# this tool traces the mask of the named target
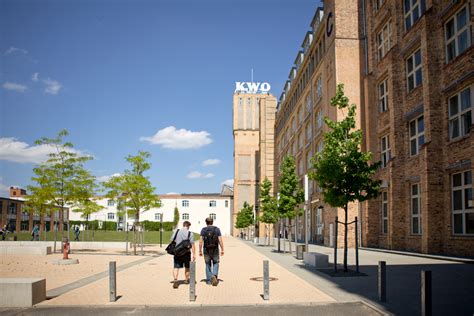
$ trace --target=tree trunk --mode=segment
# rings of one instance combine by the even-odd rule
[[[345,214],[344,233],[345,231],[344,240],[344,272],[348,272],[347,263],[347,252],[348,234],[348,205],[346,204],[344,208]]]
[[[288,232],[289,246],[289,253],[292,254],[292,225],[290,220],[288,227],[289,228]]]

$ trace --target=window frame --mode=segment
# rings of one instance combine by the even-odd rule
[[[388,86],[388,78],[385,78],[385,79],[378,83],[378,92],[379,108],[379,112],[382,113],[388,111],[388,99],[389,95]],[[383,87],[383,95],[381,92],[381,87]]]
[[[378,61],[381,61],[387,54],[390,50],[392,45],[392,42],[391,37],[392,39],[391,19],[389,19],[382,27],[378,33],[377,31],[376,37],[377,55]]]
[[[375,13],[377,13],[384,4],[385,2],[385,0],[373,0],[373,8]]]
[[[389,210],[389,206],[388,191],[383,191],[381,192],[382,198],[381,217],[382,221],[381,226],[381,232],[383,235],[387,235],[389,230],[389,215],[388,217]]]
[[[155,221],[161,221],[161,215],[163,214],[159,213],[155,213],[154,216],[155,214]]]
[[[408,56],[405,61],[406,70],[406,74],[407,88],[408,93],[412,91],[423,84],[423,56],[421,51],[421,47],[419,47],[413,51],[413,53]],[[416,61],[416,55],[419,51],[420,57],[420,62],[417,66]],[[414,87],[410,88],[410,77],[412,77],[413,82],[413,86]],[[418,82],[417,74],[419,70],[420,72],[420,81]],[[411,66],[412,70],[409,70],[410,66],[411,63]]]
[[[115,201],[111,199],[108,199],[107,202],[107,206],[115,206]]]
[[[408,125],[409,133],[409,152],[410,156],[415,156],[419,154],[421,147],[425,142],[425,130],[424,115],[421,115],[416,118],[410,121]],[[412,152],[413,147],[412,146],[412,142],[416,142],[415,152]],[[415,134],[412,134],[412,123],[414,124],[415,130]],[[418,130],[420,129],[420,119],[422,122],[423,131]]]
[[[209,203],[209,207],[217,207],[217,201],[215,200],[210,200]]]
[[[470,13],[469,6],[467,3],[462,7],[460,8],[445,22],[443,27],[445,44],[446,64],[450,63],[471,46],[471,30]],[[466,23],[459,31],[458,26],[458,15],[462,10],[466,10]],[[466,37],[467,39],[466,47],[463,51],[459,52],[459,39],[464,32],[465,30],[467,33]],[[453,20],[453,35],[449,38],[447,38],[447,25]],[[448,46],[454,41],[454,54],[450,60],[449,58],[449,51]]]
[[[189,213],[182,213],[181,219],[184,220],[189,220]]]
[[[381,166],[382,168],[386,168],[388,165],[391,159],[391,155],[390,140],[389,134],[383,135],[380,139],[381,161],[382,165]],[[386,140],[385,143],[386,147],[384,150],[384,139]]]
[[[111,212],[108,212],[107,215],[107,220],[115,220],[115,213]]]
[[[181,206],[184,207],[189,207],[189,200],[182,200],[181,202]]]
[[[449,140],[456,140],[461,138],[467,135],[472,131],[473,113],[473,102],[474,86],[468,86],[459,91],[448,98],[448,124]],[[469,101],[470,105],[463,110],[462,107],[462,94],[468,90],[469,97]],[[456,109],[457,113],[451,115],[451,101],[456,97]],[[466,127],[464,126],[466,123],[464,117],[469,114],[471,118],[471,126]],[[453,127],[455,121],[457,122],[458,136],[453,137]]]
[[[407,10],[406,4],[407,4],[406,0],[405,0],[403,4],[404,10],[404,23],[405,31],[408,32],[415,24],[418,20],[420,20],[424,12],[424,0],[416,0],[415,4],[412,3],[412,0],[408,0],[410,6]],[[418,18],[414,19],[415,7],[417,8]],[[410,24],[411,25],[407,26],[407,18],[411,19],[410,20]]]
[[[422,227],[421,200],[421,187],[420,183],[415,183],[410,185],[410,199],[411,221],[411,226],[410,230],[412,235],[422,235]],[[418,209],[418,213],[414,215],[414,211],[413,207],[415,200]],[[417,218],[418,222],[417,228],[417,232],[414,231],[414,219]],[[413,189],[415,186],[417,191],[415,195],[413,192]]]
[[[216,220],[216,214],[214,213],[210,213],[209,216],[211,219]]]
[[[462,236],[474,236],[474,232],[472,233],[466,233],[466,220],[467,214],[474,214],[474,205],[470,208],[464,203],[468,202],[466,196],[466,191],[467,193],[470,189],[470,193],[472,199],[474,189],[473,188],[473,183],[472,179],[473,173],[471,169],[467,169],[469,170],[465,170],[451,174],[451,201],[452,223],[452,231],[453,235]],[[455,210],[455,203],[454,192],[456,191],[461,191],[461,209]],[[461,215],[461,220],[462,232],[456,232],[455,221],[455,215]],[[454,186],[454,176],[461,174],[461,185]],[[466,174],[470,174],[470,183],[467,183],[466,178]]]

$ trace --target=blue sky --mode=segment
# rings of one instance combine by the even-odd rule
[[[79,151],[93,155],[96,159],[85,166],[101,179],[123,171],[127,166],[124,157],[142,150],[151,152],[152,168],[148,174],[158,193],[179,192],[219,192],[221,183],[233,177],[232,96],[236,81],[250,81],[250,69],[254,68],[254,81],[268,81],[272,86],[271,92],[278,97],[318,4],[316,0],[216,1],[124,1],[98,0],[66,1],[0,0],[0,195],[5,195],[9,185],[25,186],[29,184],[34,164],[44,159],[47,148],[36,147],[33,141],[44,136],[53,137],[61,129],[66,128],[70,133],[69,139]]]

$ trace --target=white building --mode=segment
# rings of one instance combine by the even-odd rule
[[[159,195],[162,205],[160,208],[153,208],[147,211],[140,213],[140,221],[152,221],[159,222],[163,215],[163,222],[172,222],[174,217],[174,210],[177,206],[179,214],[179,220],[178,227],[182,226],[183,221],[188,220],[191,224],[190,230],[199,234],[203,226],[206,226],[205,220],[208,216],[214,218],[214,225],[220,228],[222,235],[231,235],[231,231],[233,226],[232,220],[233,204],[233,191],[231,187],[224,185],[221,193],[183,194],[177,194]],[[126,217],[124,218],[119,217],[117,213],[117,208],[113,200],[109,200],[105,197],[96,197],[95,202],[104,207],[101,211],[91,215],[89,220],[108,221],[116,222],[121,229],[126,227],[125,222],[127,222],[130,229],[135,219]],[[81,214],[72,211],[70,214],[70,220],[75,221],[82,221]]]

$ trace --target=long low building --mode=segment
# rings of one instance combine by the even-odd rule
[[[174,221],[175,208],[177,208],[179,215],[178,228],[186,220],[191,222],[191,231],[198,233],[205,225],[205,219],[211,216],[214,220],[214,225],[219,227],[223,235],[230,235],[232,229],[233,191],[231,187],[224,185],[220,193],[174,194],[159,195],[162,204],[161,208],[154,208],[140,213],[140,221],[161,222],[170,222]],[[86,221],[80,212],[76,212],[73,207],[70,212],[67,208],[62,217],[56,212],[51,216],[42,216],[25,212],[24,206],[26,191],[21,189],[11,187],[10,192],[10,198],[0,198],[0,215],[1,225],[8,225],[10,230],[21,231],[31,231],[34,224],[40,224],[41,229],[51,230],[52,223],[57,222],[59,231],[63,227],[62,223],[68,221]],[[135,219],[126,215],[121,216],[114,201],[102,196],[96,196],[93,201],[103,207],[100,211],[89,215],[88,221],[98,220],[100,228],[106,222],[115,222],[117,229],[131,229]]]

